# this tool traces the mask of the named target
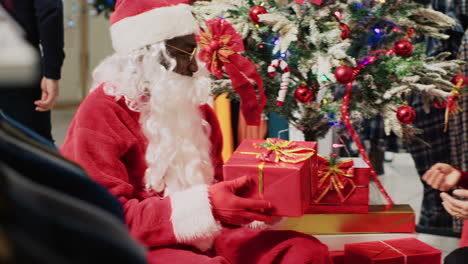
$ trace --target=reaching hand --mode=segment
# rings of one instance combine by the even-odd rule
[[[43,77],[41,81],[41,88],[42,92],[41,99],[37,100],[33,103],[37,106],[35,109],[37,111],[47,111],[52,109],[55,103],[59,93],[59,85],[58,80],[49,79],[45,77]]]
[[[251,180],[245,176],[229,181],[224,181],[213,185],[209,187],[209,196],[211,201],[213,214],[216,219],[222,222],[235,225],[247,224],[255,220],[269,223],[272,221],[272,217],[259,212],[265,209],[271,208],[271,205],[268,201],[244,198],[235,195],[236,191],[240,188],[248,185]]]
[[[441,193],[440,196],[443,200],[442,204],[448,213],[458,219],[463,220],[468,219],[468,201],[459,200],[453,197],[446,193]],[[461,197],[468,198],[468,190],[460,189],[458,189],[453,191],[453,195]]]
[[[424,174],[422,178],[424,181],[435,189],[442,191],[447,191],[454,187],[459,181],[461,177],[461,173],[453,167],[448,164],[442,163],[436,163]]]

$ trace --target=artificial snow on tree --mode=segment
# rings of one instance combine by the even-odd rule
[[[246,50],[243,55],[254,63],[263,80],[267,103],[263,112],[275,112],[303,131],[307,140],[316,140],[325,134],[331,126],[340,126],[344,94],[347,90],[347,83],[352,85],[349,103],[345,110],[353,112],[350,117],[353,124],[380,113],[384,120],[386,133],[393,132],[400,137],[407,138],[414,136],[418,131],[409,124],[403,124],[397,120],[397,111],[405,101],[405,95],[414,92],[424,94],[428,106],[436,99],[442,102],[447,101],[455,87],[451,80],[460,70],[460,66],[465,62],[454,60],[445,60],[449,54],[443,53],[435,57],[427,57],[424,52],[425,48],[424,43],[416,40],[423,35],[438,38],[449,38],[442,32],[455,25],[454,19],[412,1],[394,0],[331,0],[319,1],[229,0],[214,0],[210,2],[195,2],[195,13],[201,25],[208,20],[221,17],[231,23],[243,38]],[[280,73],[272,78],[268,73],[268,67],[277,58],[287,63],[290,73],[289,87],[293,88],[286,89]],[[228,78],[225,73],[222,78],[214,82],[213,94],[217,95],[226,92],[232,97],[238,96],[233,91]],[[297,101],[295,95],[295,88],[302,85],[312,89],[316,99],[303,104]],[[287,93],[282,103],[276,104],[280,87]],[[341,82],[337,81],[336,68]],[[253,18],[251,10],[256,10]]]

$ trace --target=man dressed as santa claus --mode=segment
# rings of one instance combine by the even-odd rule
[[[111,37],[115,53],[103,61],[94,72],[94,84],[92,92],[85,98],[71,124],[64,144],[61,149],[62,154],[82,165],[93,179],[105,186],[123,205],[127,225],[131,234],[148,248],[149,263],[289,263],[293,264],[308,263],[326,264],[330,262],[327,247],[311,236],[295,232],[252,229],[246,226],[254,221],[271,222],[272,218],[265,213],[271,205],[268,201],[243,198],[235,195],[238,188],[249,188],[249,179],[245,177],[232,181],[222,181],[222,140],[218,121],[213,111],[206,103],[210,90],[210,82],[206,71],[199,67],[196,59],[197,47],[195,36],[199,29],[187,0],[118,0],[111,18]]]

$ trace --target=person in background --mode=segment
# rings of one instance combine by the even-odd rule
[[[431,104],[425,104],[421,95],[413,92],[406,97],[409,104],[415,110],[417,118],[412,124],[415,128],[421,129],[422,133],[417,135],[420,141],[414,140],[408,143],[407,147],[415,163],[416,169],[421,177],[433,164],[440,163],[452,164],[463,169],[467,169],[467,164],[460,152],[466,151],[466,124],[462,125],[463,111],[457,115],[457,123],[451,122],[456,118],[451,118],[447,134],[444,130],[445,109],[439,109]],[[466,7],[467,0],[416,0],[421,3],[428,4],[433,9],[448,15],[458,23],[453,28],[443,32],[451,37],[447,39],[426,38],[426,56],[436,56],[444,51],[452,54],[448,59],[455,59],[458,54],[464,32],[467,27],[467,11]],[[422,180],[423,186],[423,198],[421,206],[420,215],[416,228],[417,233],[424,233],[447,236],[459,237],[464,223],[448,214],[442,205],[438,190],[433,189]],[[429,105],[430,111],[425,107]]]
[[[223,181],[222,168],[222,137],[218,121],[212,108],[206,104],[210,91],[210,80],[206,69],[198,65],[195,33],[199,34],[199,26],[191,11],[188,0],[122,0],[116,2],[115,10],[110,19],[112,41],[115,53],[103,61],[95,70],[93,89],[80,106],[71,124],[61,151],[64,156],[82,165],[92,178],[106,187],[123,205],[127,225],[132,235],[149,249],[148,263],[205,263],[262,264],[280,263],[285,264],[331,264],[327,246],[312,236],[292,231],[254,229],[244,225],[261,222],[273,222],[273,218],[267,214],[271,204],[267,200],[248,199],[235,195],[242,189],[253,187],[246,176],[230,181]]]
[[[466,256],[468,256],[468,230],[467,226],[468,212],[468,186],[468,173],[460,170],[446,163],[436,163],[424,174],[422,178],[428,185],[437,190],[441,191],[440,196],[442,200],[442,205],[448,213],[457,219],[466,221],[461,235],[460,244],[460,248],[454,251],[446,257],[445,262],[447,264],[459,264],[466,263]],[[448,191],[457,186],[464,188],[462,189],[457,189],[453,191],[451,196],[448,192]],[[464,198],[464,200],[457,199],[459,198]]]
[[[36,132],[48,140],[53,141],[51,133],[51,115],[50,111],[53,107],[59,94],[59,81],[61,77],[61,69],[65,57],[64,48],[63,6],[61,0],[0,0],[0,2],[24,30],[27,39],[37,50],[41,58],[41,62],[38,71],[38,79],[31,86],[19,88],[15,87],[7,88],[3,88],[0,92],[0,108],[3,112],[23,125]]]
[[[468,198],[468,172],[461,171],[446,163],[435,163],[423,176],[423,180],[433,188],[441,191],[440,196],[442,200],[442,204],[448,213],[458,219],[464,220],[468,219],[468,201],[459,200],[447,193],[447,192],[457,185],[465,189],[458,189],[453,191],[453,196]],[[468,246],[468,241],[462,241],[466,246]]]

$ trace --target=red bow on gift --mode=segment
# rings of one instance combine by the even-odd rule
[[[263,88],[263,82],[253,63],[237,53],[245,51],[243,41],[240,35],[229,22],[224,19],[218,18],[206,21],[207,31],[202,30],[197,38],[198,43],[201,49],[199,57],[206,65],[210,72],[218,78],[222,78],[222,68],[224,67],[232,82],[233,87],[240,97],[241,101],[241,109],[246,121],[247,125],[259,125],[262,112],[266,102],[266,98]],[[259,97],[257,95],[254,86],[249,79],[253,80],[257,84]]]
[[[321,5],[323,1],[321,0],[311,0],[309,1],[317,5]],[[294,1],[302,5],[304,4],[305,0],[296,0]]]
[[[351,195],[354,191],[356,187],[354,181],[350,178],[353,177],[353,163],[352,159],[347,159],[340,162],[337,162],[335,158],[331,158],[332,162],[328,160],[320,155],[318,155],[318,163],[319,165],[318,170],[319,180],[317,193],[313,199],[314,203],[319,203],[330,191],[335,190],[341,202],[346,201]],[[344,193],[345,185],[350,184],[352,189],[346,194]]]

